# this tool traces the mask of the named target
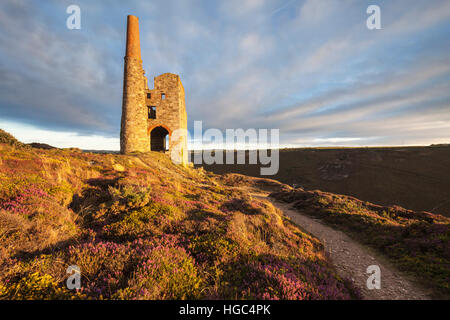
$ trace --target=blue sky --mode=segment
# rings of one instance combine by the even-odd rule
[[[203,120],[203,128],[279,128],[281,146],[329,146],[422,145],[450,142],[450,1],[446,0],[279,0],[238,0],[216,1],[184,0],[124,1],[61,1],[1,0],[0,5],[0,126],[26,142],[43,142],[62,147],[74,146],[89,149],[118,149],[122,95],[126,16],[132,14],[139,16],[143,62],[149,79],[166,72],[179,74],[185,87],[189,129],[193,128],[193,120]],[[66,25],[66,7],[75,3],[81,7],[81,30],[67,30]],[[366,26],[367,8],[371,3],[381,7],[381,30],[368,30]]]

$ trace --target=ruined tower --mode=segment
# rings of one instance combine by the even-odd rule
[[[124,66],[124,80],[122,113],[120,142],[121,148],[121,153],[156,151],[169,152],[173,161],[183,164],[187,164],[187,116],[185,106],[185,95],[183,86],[179,76],[171,73],[166,73],[154,78],[154,89],[149,89],[142,64],[140,44],[138,17],[128,15],[126,52]]]
[[[124,82],[121,127],[121,137],[120,141],[121,149],[121,153],[128,153],[138,151],[145,152],[150,150],[149,139],[147,132],[147,126],[145,98],[145,83],[144,72],[142,64],[139,34],[139,25],[138,18],[134,16],[128,16],[127,27],[126,54],[124,60]]]

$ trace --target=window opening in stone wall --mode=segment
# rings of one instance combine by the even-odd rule
[[[148,119],[156,119],[156,107],[154,106],[148,106]]]

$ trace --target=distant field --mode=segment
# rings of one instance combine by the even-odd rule
[[[390,147],[368,148],[320,148],[286,149],[280,150],[280,168],[278,174],[269,177],[293,186],[300,186],[308,190],[317,189],[329,192],[354,196],[360,199],[383,205],[398,205],[411,210],[421,210],[450,216],[450,146],[433,146],[431,147]],[[231,172],[244,174],[252,176],[260,176],[260,165],[249,165],[202,165],[207,170],[216,173],[226,173]]]

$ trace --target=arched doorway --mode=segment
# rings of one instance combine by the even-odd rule
[[[157,126],[150,132],[151,150],[152,151],[164,151],[168,150],[168,137],[169,133],[167,129],[161,126]]]

